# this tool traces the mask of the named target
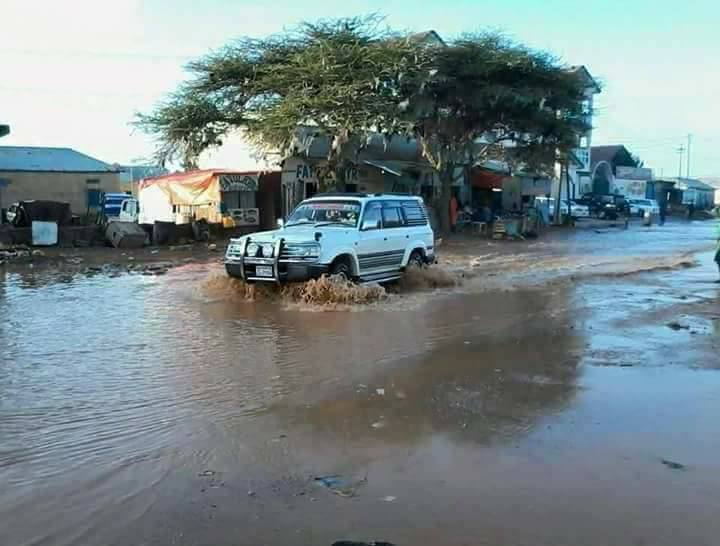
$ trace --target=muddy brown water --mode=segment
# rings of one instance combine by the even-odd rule
[[[67,275],[56,271],[9,271],[0,285],[0,545],[139,544],[330,544],[339,539],[386,540],[401,544],[668,544],[717,544],[719,500],[720,308],[709,249],[711,224],[672,224],[661,230],[593,234],[578,232],[510,252],[502,245],[472,248],[480,264],[449,247],[437,270],[396,288],[332,296],[332,287],[253,293],[224,277],[216,264],[184,265],[163,277]],[[338,496],[314,482],[315,477],[338,474],[354,484],[352,497]],[[684,326],[679,331],[666,326],[672,319]]]

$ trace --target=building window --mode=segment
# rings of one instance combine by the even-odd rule
[[[86,184],[89,186],[99,185],[100,184],[100,180],[98,179],[86,179]]]

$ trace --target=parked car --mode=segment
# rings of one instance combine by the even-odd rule
[[[586,218],[590,217],[590,212],[588,207],[579,203],[574,200],[570,200],[570,207],[571,217],[574,219]],[[549,214],[551,218],[555,215],[555,198],[539,197],[536,199],[536,203],[548,207]],[[567,216],[568,204],[568,200],[566,199],[562,201],[561,213],[563,216]]]
[[[225,257],[225,265],[228,275],[251,282],[261,281],[278,282],[304,281],[327,274],[336,275],[361,282],[385,282],[399,278],[407,268],[420,266],[434,262],[434,237],[422,199],[414,196],[351,194],[331,194],[311,198],[300,203],[279,230],[256,233],[230,240]]]
[[[647,212],[651,214],[656,215],[660,213],[660,209],[657,201],[649,199],[629,199],[630,215],[637,215],[642,217]]]
[[[601,219],[608,219],[613,220],[618,218],[618,216],[629,213],[629,206],[624,196],[611,194],[592,194],[584,194],[577,202],[588,207],[589,211],[591,215]]]

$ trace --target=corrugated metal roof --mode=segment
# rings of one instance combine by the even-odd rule
[[[116,172],[115,168],[108,164],[69,148],[33,147],[9,146],[0,146],[0,171],[51,172],[86,172],[91,173]]]

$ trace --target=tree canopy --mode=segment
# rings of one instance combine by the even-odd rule
[[[577,73],[566,69],[557,58],[545,52],[532,50],[497,33],[468,34],[448,43],[430,43],[411,34],[392,32],[375,16],[308,23],[265,39],[243,38],[188,65],[193,76],[151,114],[138,116],[138,125],[158,138],[160,161],[178,161],[191,168],[205,149],[220,145],[225,134],[239,130],[258,150],[286,157],[307,151],[311,141],[319,136],[328,139],[327,172],[340,186],[345,165],[353,161],[372,134],[416,138],[424,157],[436,169],[442,181],[442,200],[447,203],[455,170],[498,158],[515,168],[550,173],[556,161],[576,146],[578,135],[586,129],[587,112],[583,110],[584,86]],[[441,204],[441,218],[447,226],[447,206]]]
[[[157,137],[159,142],[158,154],[161,161],[178,160],[191,166],[203,150],[221,144],[223,135],[238,128],[260,150],[288,155],[308,146],[310,139],[321,134],[333,141],[327,159],[337,164],[361,147],[370,133],[395,134],[406,131],[398,114],[398,104],[415,89],[428,61],[422,57],[416,43],[383,27],[379,18],[373,16],[301,24],[297,29],[263,39],[243,38],[189,65],[193,77],[151,114],[139,116],[138,125]]]

